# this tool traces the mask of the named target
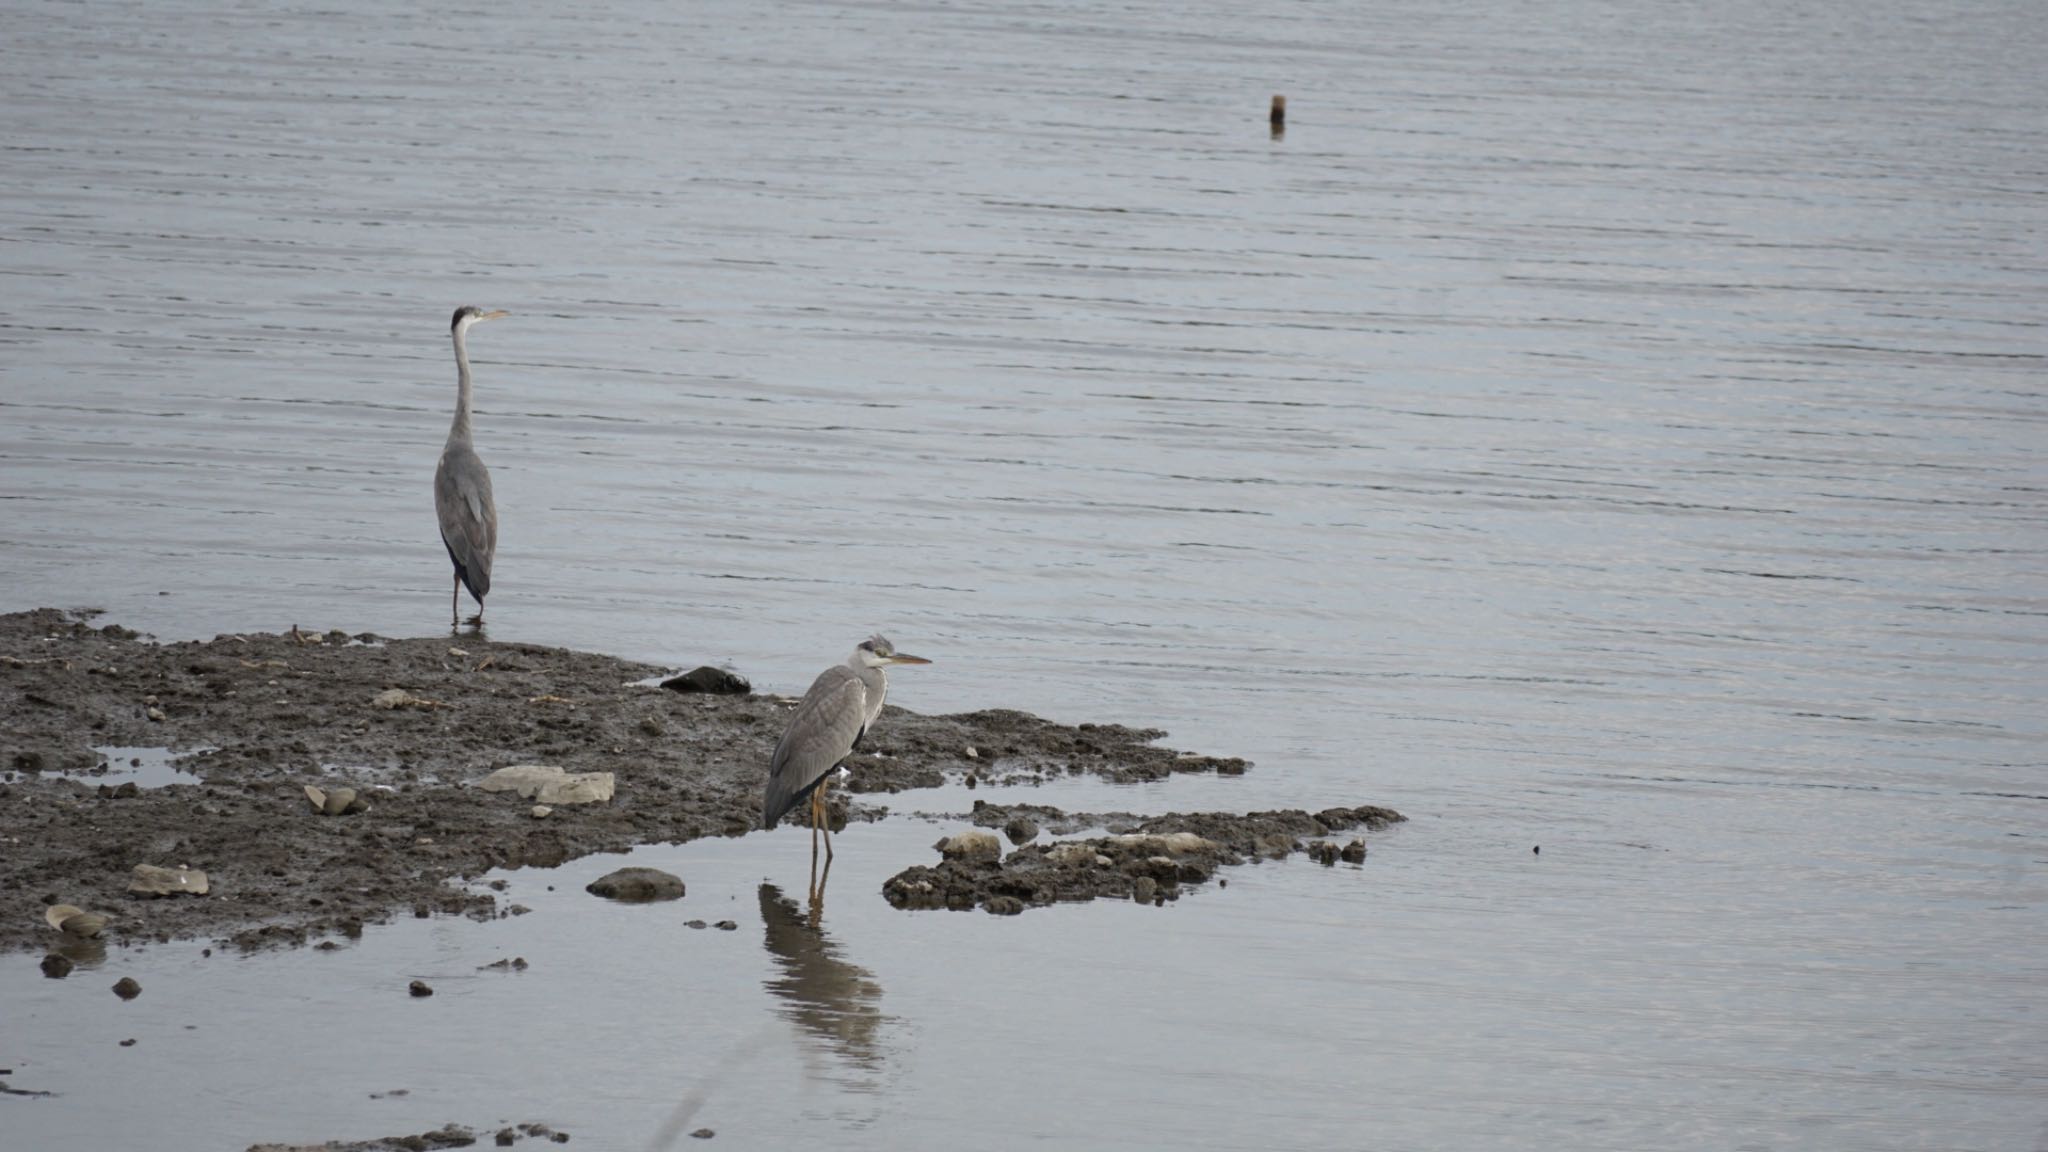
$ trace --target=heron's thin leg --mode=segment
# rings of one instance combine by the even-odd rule
[[[459,627],[460,623],[459,608],[459,597],[461,582],[460,573],[458,569],[453,575],[453,586],[451,592],[451,627]]]
[[[817,791],[818,809],[818,821],[823,830],[828,875],[833,854],[831,844],[829,822],[829,811],[825,801],[826,793],[831,777],[829,773],[821,782]]]

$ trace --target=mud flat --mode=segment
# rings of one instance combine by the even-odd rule
[[[230,634],[205,642],[157,643],[119,626],[47,609],[0,616],[0,950],[42,947],[58,935],[44,923],[44,906],[62,902],[108,915],[111,943],[214,937],[246,950],[349,935],[397,915],[461,914],[481,919],[521,913],[487,891],[451,884],[497,867],[550,866],[591,853],[749,832],[757,823],[762,773],[792,702],[775,696],[682,694],[655,685],[673,669],[473,635],[397,640],[340,631]],[[885,809],[868,797],[951,782],[1013,784],[1088,773],[1113,781],[1150,780],[1181,772],[1241,774],[1245,761],[1184,753],[1154,743],[1165,733],[1110,724],[1066,726],[1007,709],[926,717],[891,707],[835,796],[834,820],[878,818]],[[536,806],[535,798],[477,787],[494,770],[531,763],[612,776],[609,800]],[[205,895],[142,896],[128,891],[136,865],[203,870],[209,881]],[[949,878],[936,906],[973,906],[1012,893]],[[150,780],[132,768],[149,751],[176,757]],[[1130,895],[1139,867],[1126,880],[1091,883],[1097,895]],[[1051,898],[1080,898],[1079,881],[1050,885]],[[1205,834],[1198,815],[1170,828]],[[336,815],[316,811],[309,784]]]

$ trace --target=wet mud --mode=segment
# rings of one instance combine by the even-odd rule
[[[1368,850],[1361,835],[1340,844],[1331,838],[1343,833],[1376,831],[1406,819],[1398,812],[1377,806],[1247,813],[1177,813],[1143,819],[1124,814],[1067,813],[1045,806],[978,803],[970,817],[979,827],[1008,827],[1021,818],[1057,832],[1101,827],[1109,834],[1090,838],[1025,843],[1003,856],[991,837],[971,846],[960,836],[936,846],[943,857],[939,864],[913,866],[885,881],[883,892],[893,906],[910,909],[982,909],[995,914],[1015,914],[1060,903],[1109,898],[1161,905],[1210,880],[1220,868],[1286,857],[1300,851],[1325,864],[1362,863]]]
[[[108,916],[103,938],[115,944],[213,937],[247,950],[360,935],[365,925],[408,914],[490,918],[521,913],[487,892],[453,884],[498,867],[551,866],[591,853],[745,833],[757,826],[763,770],[794,700],[775,696],[664,692],[657,681],[672,669],[472,634],[397,640],[335,630],[225,635],[209,641],[158,644],[129,630],[46,609],[0,616],[0,951],[50,946],[61,934],[44,923],[45,906],[66,903]],[[832,795],[833,821],[879,818],[879,804],[853,798],[953,783],[1023,784],[1083,773],[1122,782],[1158,779],[1174,773],[1244,773],[1247,763],[1159,747],[1162,731],[1109,724],[1062,725],[1009,709],[927,717],[890,707]],[[1131,893],[1140,870],[1130,849],[1099,852],[1114,862],[1105,874],[1047,864],[1045,848],[1025,849],[998,863],[995,876],[937,873],[933,890],[980,907],[1001,896],[1028,903]],[[1165,817],[1220,844],[1213,861],[1222,864],[1332,830],[1308,814]],[[513,792],[487,793],[474,785],[494,770],[524,763],[613,776],[614,794],[602,803],[540,805]],[[104,747],[183,751],[163,787],[105,787]],[[209,891],[148,897],[128,890],[137,865],[204,871]],[[1075,825],[1048,811],[1030,822],[1054,831]],[[322,798],[352,788],[349,803],[321,805]],[[1174,863],[1173,892],[1191,882]]]

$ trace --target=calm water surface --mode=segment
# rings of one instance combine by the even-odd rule
[[[666,912],[595,907],[579,886],[616,858],[507,878],[536,915],[485,925],[403,922],[340,954],[202,959],[195,944],[113,953],[89,981],[45,982],[26,961],[0,974],[0,1066],[56,1099],[4,1098],[9,1146],[50,1147],[88,1122],[107,1145],[205,1149],[541,1118],[601,1147],[646,1147],[682,1111],[738,1146],[913,1146],[1821,1149],[2048,1148],[2048,412],[2042,320],[2048,269],[2048,17],[2038,5],[1466,3],[1430,6],[1040,3],[211,6],[0,4],[0,608],[93,607],[167,639],[303,625],[416,636],[441,626],[448,584],[427,488],[454,396],[446,317],[463,302],[515,313],[475,333],[479,442],[504,516],[491,633],[675,664],[730,661],[767,690],[792,691],[876,627],[940,663],[898,676],[895,699],[922,712],[1000,706],[1166,727],[1179,745],[1256,761],[1243,779],[1032,794],[1031,800],[1150,811],[1381,802],[1411,814],[1360,870],[1264,865],[1162,912],[1098,904],[1007,918],[892,913],[875,891],[949,823],[896,818],[845,836],[823,939],[792,929],[775,892],[803,892],[801,839],[784,834],[636,853],[686,875],[692,896]],[[894,798],[898,812],[964,809],[952,795]],[[148,989],[128,1005],[98,989],[120,970]],[[1263,122],[1271,93],[1291,96],[1285,140]],[[442,984],[431,1002],[404,998],[400,972]],[[475,969],[514,952],[534,962],[516,978]]]

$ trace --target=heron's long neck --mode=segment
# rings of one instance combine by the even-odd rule
[[[470,443],[471,437],[472,378],[470,365],[466,350],[465,326],[457,326],[453,332],[454,351],[458,369],[458,400],[449,435],[450,442]]]
[[[875,717],[879,715],[887,690],[887,680],[882,667],[866,665],[857,655],[847,662],[865,687],[867,712],[863,723],[872,723]]]

